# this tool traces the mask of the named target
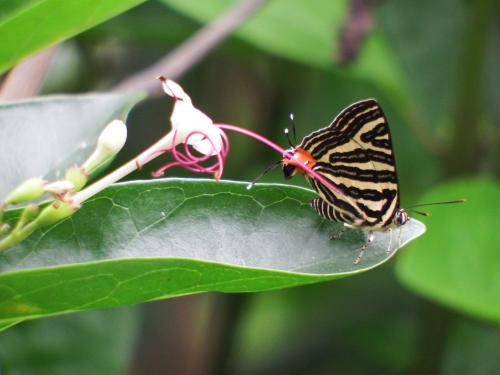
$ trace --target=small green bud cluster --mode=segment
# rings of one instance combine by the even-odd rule
[[[124,145],[128,133],[125,124],[118,120],[114,120],[106,126],[99,136],[95,150],[87,160],[80,166],[75,165],[67,169],[63,180],[50,182],[38,177],[30,178],[14,188],[0,204],[0,251],[24,239],[35,230],[41,227],[50,225],[70,216],[81,207],[72,201],[72,196],[83,188],[88,182],[90,175],[111,161]],[[4,212],[11,205],[27,204],[13,223],[7,223],[3,221]],[[44,194],[49,194],[54,198],[52,202],[42,207],[33,201],[39,200]]]

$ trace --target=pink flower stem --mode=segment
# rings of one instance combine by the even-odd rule
[[[285,157],[291,160],[293,159],[295,163],[299,164],[302,169],[309,174],[333,191],[339,194],[343,194],[339,188],[334,186],[332,183],[325,178],[297,159],[296,160],[289,151],[285,150],[276,144],[260,135],[249,130],[229,124],[225,124],[215,123],[215,125],[222,129],[234,131],[248,136],[253,138],[265,144],[280,153]]]

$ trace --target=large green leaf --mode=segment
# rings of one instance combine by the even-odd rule
[[[52,96],[9,103],[0,104],[0,200],[6,196],[11,189],[24,180],[31,177],[43,176],[49,179],[60,178],[66,169],[75,163],[81,163],[88,157],[94,147],[98,135],[104,126],[114,118],[124,119],[133,105],[142,97],[137,94],[90,94],[88,95],[60,96]]]
[[[456,207],[442,207],[432,218],[426,219],[429,223],[429,233],[413,245],[411,250],[406,252],[398,259],[397,268],[399,277],[404,284],[423,295],[462,311],[481,317],[500,322],[500,232],[498,228],[500,193],[499,185],[493,182],[472,180],[445,185],[434,190],[423,198],[421,202],[429,202],[452,198],[468,198],[466,203]]]
[[[37,51],[54,43],[62,41],[133,7],[143,2],[145,0],[109,0],[105,1],[97,0],[74,0],[62,2],[58,0],[31,0],[27,1],[11,0],[3,0],[0,5],[0,38],[1,42],[0,55],[0,74],[23,58]]]
[[[424,232],[425,227],[415,220],[392,232],[377,233],[365,256],[358,265],[353,264],[366,237],[358,231],[347,232],[338,241],[330,241],[329,236],[339,229],[339,225],[321,220],[306,203],[314,195],[311,190],[276,184],[261,184],[248,191],[243,183],[171,179],[119,184],[109,188],[88,202],[72,217],[45,231],[36,233],[23,242],[0,254],[0,323],[78,310],[114,306],[205,291],[246,292],[275,289],[340,278],[368,270],[388,260],[399,247]]]

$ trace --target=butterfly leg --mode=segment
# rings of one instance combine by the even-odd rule
[[[346,231],[347,229],[348,228],[344,226],[336,232],[334,233],[330,236],[330,240],[339,240]]]
[[[373,232],[369,232],[368,235],[368,237],[366,243],[361,247],[360,252],[357,257],[353,263],[356,265],[359,264],[367,249],[372,242],[373,242],[374,236]]]
[[[392,251],[392,228],[389,228],[388,231],[390,236],[389,239],[389,244],[387,249],[386,250],[386,254],[389,255]]]

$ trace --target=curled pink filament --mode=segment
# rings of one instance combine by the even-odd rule
[[[160,150],[160,152],[170,152],[175,160],[166,164],[153,173],[154,177],[162,176],[167,169],[176,166],[180,166],[192,172],[212,174],[218,181],[221,177],[223,172],[225,160],[229,151],[229,143],[226,135],[222,130],[220,131],[221,141],[221,148],[217,153],[217,148],[211,138],[207,134],[200,130],[196,130],[188,134],[183,143],[184,143],[183,152],[179,151],[176,147]],[[191,150],[189,140],[194,136],[199,136],[203,136],[201,140],[207,140],[211,147],[211,151],[206,155],[195,156]],[[206,166],[201,164],[215,157],[216,158],[215,162]],[[172,145],[176,143],[177,132],[175,131],[173,135]]]

